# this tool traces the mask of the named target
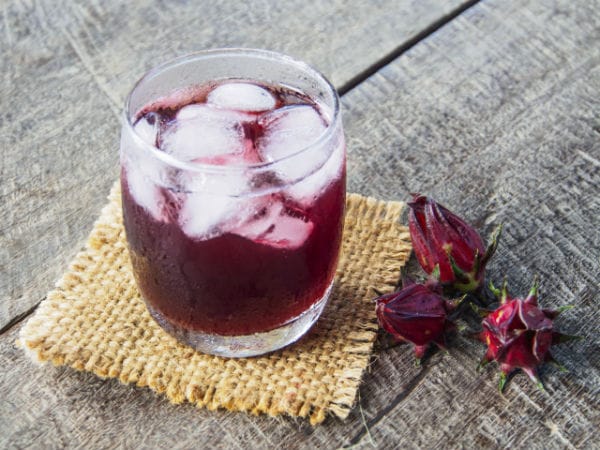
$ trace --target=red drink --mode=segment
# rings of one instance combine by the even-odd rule
[[[226,79],[172,92],[139,108],[131,120],[131,136],[122,140],[122,193],[124,220],[135,277],[148,309],[160,325],[181,340],[201,350],[229,356],[246,356],[272,350],[298,338],[320,314],[332,284],[341,243],[345,195],[345,151],[341,129],[332,131],[334,114],[328,106],[291,87],[244,80]]]
[[[127,235],[133,263],[137,274],[137,281],[146,301],[169,322],[178,327],[223,335],[242,335],[274,329],[299,315],[323,297],[333,278],[342,231],[344,179],[340,178],[315,203],[309,210],[301,211],[314,227],[309,237],[297,248],[289,249],[274,246],[231,233],[203,241],[190,239],[175,222],[158,222],[136,203],[126,188],[123,196],[124,218],[129,231]],[[174,205],[173,215],[178,214]]]

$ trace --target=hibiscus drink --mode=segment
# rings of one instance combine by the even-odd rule
[[[332,285],[341,244],[345,196],[345,149],[337,95],[327,81],[310,67],[275,53],[246,50],[226,50],[192,55],[157,68],[140,80],[129,97],[121,144],[121,177],[124,223],[136,282],[152,316],[169,334],[202,351],[225,356],[252,356],[279,348],[301,337],[318,317],[324,307]]]

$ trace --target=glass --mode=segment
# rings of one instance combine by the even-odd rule
[[[246,357],[273,351],[299,339],[320,316],[331,290],[341,244],[345,198],[345,146],[337,92],[323,76],[306,64],[276,53],[249,49],[223,49],[196,53],[170,61],[148,72],[135,86],[126,101],[120,151],[123,218],[136,282],[152,318],[172,336],[202,352],[229,357]]]

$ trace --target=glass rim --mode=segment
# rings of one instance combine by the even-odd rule
[[[340,100],[338,92],[329,80],[319,71],[310,65],[285,54],[273,51],[251,48],[235,48],[220,48],[197,51],[170,59],[150,69],[138,79],[126,97],[122,114],[122,120],[138,145],[152,156],[173,167],[193,172],[208,172],[257,171],[268,169],[282,162],[307,152],[331,139],[340,119]],[[187,63],[194,60],[220,57],[224,56],[250,56],[260,59],[275,61],[292,66],[305,73],[309,73],[312,77],[326,86],[332,94],[333,104],[331,121],[323,132],[315,139],[299,150],[274,161],[246,164],[221,165],[206,163],[190,162],[179,159],[166,153],[156,146],[148,143],[136,132],[132,118],[129,112],[131,105],[131,98],[138,88],[146,81],[158,75],[168,68]]]

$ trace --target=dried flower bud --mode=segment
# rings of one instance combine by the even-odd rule
[[[544,389],[537,372],[538,366],[545,362],[552,362],[558,365],[550,353],[550,346],[578,338],[560,333],[554,330],[553,321],[561,312],[571,308],[567,306],[555,310],[539,309],[537,298],[538,286],[536,280],[529,294],[525,299],[511,298],[508,294],[505,281],[502,290],[495,293],[499,296],[500,305],[495,311],[479,310],[486,315],[482,323],[483,331],[477,335],[478,339],[487,344],[488,349],[479,366],[483,366],[492,360],[500,363],[501,373],[499,388],[502,391],[510,373],[517,369],[522,369],[539,387]]]
[[[485,266],[495,251],[501,227],[496,228],[492,241],[486,251],[482,240],[477,231],[456,215],[430,198],[419,194],[414,194],[414,199],[409,204],[409,227],[414,250],[419,263],[426,272],[443,284],[465,293],[477,291],[482,287],[484,280]]]
[[[445,344],[445,332],[449,329],[453,328],[453,324],[448,320],[448,314],[456,308],[456,304],[446,300],[429,286],[410,283],[400,291],[380,296],[376,300],[376,312],[380,326],[389,333],[398,341],[410,342],[415,345],[415,354],[418,362],[422,357],[431,342],[444,349]]]

